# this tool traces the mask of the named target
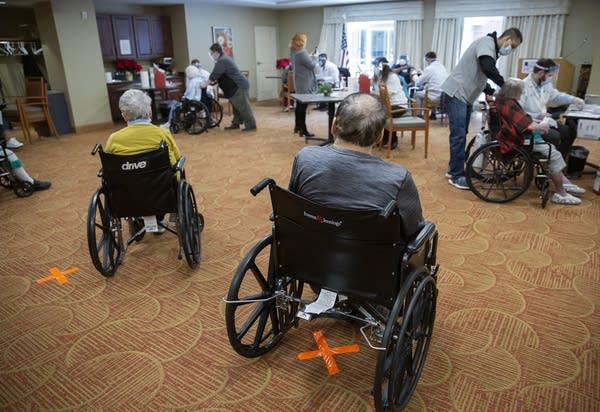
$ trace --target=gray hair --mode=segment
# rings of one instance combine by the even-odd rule
[[[524,83],[522,80],[515,78],[510,78],[505,81],[503,85],[495,95],[504,99],[514,99],[518,100],[521,96],[522,92],[524,88]]]
[[[353,93],[345,98],[340,104],[336,113],[336,138],[365,147],[371,146],[381,134],[386,121],[386,115],[385,110],[381,101],[378,97],[365,93]]]
[[[121,112],[128,120],[132,120],[149,118],[152,112],[151,105],[151,99],[147,94],[140,90],[136,89],[129,89],[119,98],[119,108]]]

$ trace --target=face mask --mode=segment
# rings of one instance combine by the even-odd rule
[[[503,56],[507,56],[512,52],[512,48],[510,42],[509,44],[504,46],[499,49],[499,55]]]
[[[551,77],[543,76],[545,77],[541,79],[540,86],[542,86],[548,84],[552,82],[552,78]]]

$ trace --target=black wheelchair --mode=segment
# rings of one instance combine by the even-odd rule
[[[14,176],[12,167],[7,153],[6,142],[4,138],[0,136],[0,186],[10,189],[19,197],[26,197],[31,196],[34,191],[31,183],[19,180]]]
[[[191,186],[185,179],[184,165],[185,157],[181,157],[175,166],[171,166],[169,158],[168,147],[162,142],[157,149],[134,155],[122,156],[104,152],[101,145],[96,144],[92,151],[92,156],[99,152],[102,168],[98,174],[101,179],[101,185],[92,196],[88,209],[87,234],[90,257],[96,269],[104,276],[112,276],[122,262],[128,246],[142,239],[147,231],[168,231],[178,236],[179,244],[178,259],[184,256],[190,268],[195,268],[200,261],[201,253],[200,235],[204,226],[203,216],[198,212],[194,193]],[[171,218],[175,217],[175,230],[166,222],[160,221],[167,213],[171,213]],[[121,218],[127,223],[128,229],[127,242],[123,242],[124,227]]]
[[[547,166],[552,148],[550,144],[545,142],[541,143],[548,146],[547,155],[533,150],[534,142],[532,138],[525,138],[522,146],[515,148],[508,153],[500,153],[500,144],[495,137],[500,127],[500,119],[496,109],[492,103],[488,105],[480,101],[480,110],[484,119],[484,125],[490,125],[488,130],[483,129],[471,139],[466,148],[466,158],[465,177],[470,190],[478,197],[485,201],[495,203],[504,203],[514,200],[527,191],[533,179],[540,193],[542,208],[546,207],[550,194],[550,180],[547,170]]]
[[[408,404],[423,370],[432,334],[436,310],[437,294],[436,280],[438,269],[436,257],[438,235],[434,223],[426,222],[416,236],[408,242],[403,238],[400,218],[393,200],[384,211],[373,210],[361,211],[336,209],[319,205],[280,187],[271,179],[265,179],[250,190],[254,196],[268,186],[271,195],[273,232],[258,242],[241,261],[232,279],[226,301],[225,318],[230,344],[237,353],[245,357],[259,357],[275,347],[291,327],[298,327],[300,318],[307,320],[322,317],[343,319],[360,325],[360,331],[370,347],[378,351],[373,393],[376,410],[399,410]],[[316,293],[324,293],[336,295],[334,306],[320,312],[310,308]],[[305,283],[312,290],[303,297]]]
[[[218,127],[223,117],[223,110],[221,105],[216,100],[206,96],[202,101],[198,101],[182,98],[180,106],[174,110],[169,129],[174,134],[178,133],[181,129],[191,134],[199,134],[204,132],[209,128]]]

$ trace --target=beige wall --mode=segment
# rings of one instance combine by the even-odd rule
[[[580,66],[585,63],[592,63],[592,77],[588,86],[588,93],[600,94],[600,53],[600,23],[598,19],[600,16],[600,2],[596,0],[571,0],[571,10],[565,21],[565,26],[562,49],[564,57],[576,66],[573,84],[573,91],[575,91],[578,83]],[[587,42],[583,42],[587,37]]]
[[[293,10],[284,10],[279,13],[279,24],[281,28],[279,32],[280,41],[279,44],[279,57],[288,57],[290,53],[289,48],[289,43],[293,35],[298,32],[307,34],[307,49],[310,53],[319,42],[323,21],[323,8],[319,7],[308,8]]]
[[[173,48],[173,61],[173,66],[177,71],[182,72],[191,60],[189,53],[187,29],[185,22],[185,7],[182,5],[175,5],[177,6],[165,7],[164,9],[164,13],[169,16],[171,28]]]

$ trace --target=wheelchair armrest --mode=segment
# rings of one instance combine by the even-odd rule
[[[184,167],[185,160],[185,156],[182,155],[177,161],[176,165],[174,167],[175,171],[183,171]]]
[[[394,199],[387,204],[385,208],[381,211],[380,216],[386,219],[388,218],[394,209],[396,205],[396,203]]]
[[[102,145],[97,143],[98,144],[95,144],[91,152],[91,155],[95,155],[98,151],[102,151]]]
[[[270,178],[265,178],[249,190],[253,196],[255,196],[263,190],[266,186],[271,184],[275,184],[274,180]]]
[[[100,168],[97,174],[97,177],[102,178],[103,176],[103,170],[104,169]]]
[[[435,235],[436,229],[434,223],[429,221],[425,221],[423,226],[413,239],[410,240],[406,247],[407,251],[412,254],[417,252],[422,247],[425,242]]]

